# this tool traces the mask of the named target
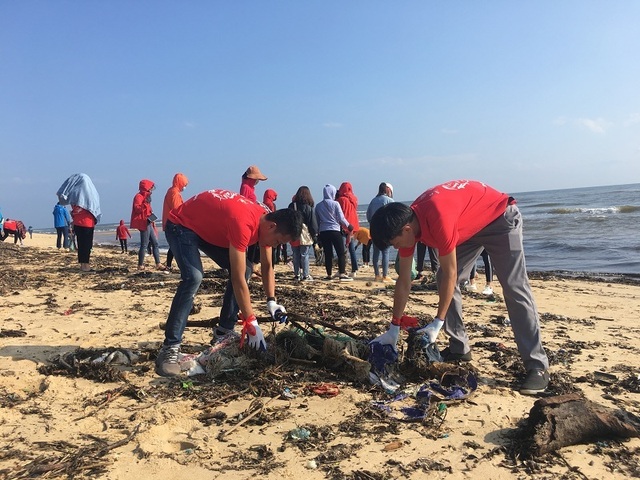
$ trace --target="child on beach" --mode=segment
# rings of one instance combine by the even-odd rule
[[[116,229],[116,239],[118,239],[120,243],[121,249],[121,253],[128,253],[128,238],[131,238],[131,235],[123,220],[120,220],[119,226]]]
[[[483,248],[490,255],[501,285],[516,343],[527,373],[520,387],[520,393],[533,395],[544,391],[549,383],[549,362],[541,341],[538,313],[527,276],[523,247],[521,215],[514,199],[478,181],[461,180],[450,182],[431,188],[418,197],[410,207],[399,202],[390,203],[378,209],[371,220],[370,229],[374,243],[381,249],[391,245],[399,250],[399,278],[395,285],[392,321],[388,331],[373,341],[396,346],[401,325],[410,323],[404,313],[411,288],[411,270],[415,246],[418,241],[438,249],[440,267],[436,276],[439,300],[435,320],[420,330],[434,344],[442,326],[449,336],[449,346],[440,352],[445,362],[471,361],[471,349],[462,319],[462,300],[459,282],[468,276]]]

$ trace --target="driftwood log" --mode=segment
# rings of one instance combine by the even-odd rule
[[[640,418],[621,410],[613,410],[588,400],[577,394],[568,394],[537,400],[532,408],[525,428],[530,436],[531,444],[531,449],[528,453],[532,456],[539,455],[553,451],[565,446],[587,443],[592,441],[604,439],[636,437],[640,436]]]

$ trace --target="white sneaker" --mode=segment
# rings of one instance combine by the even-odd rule
[[[313,277],[310,275],[306,275],[308,276],[303,277],[301,281],[304,282],[311,282],[313,281]]]
[[[340,274],[339,279],[340,281],[344,282],[353,281],[353,278],[348,275],[346,273],[344,274]]]
[[[357,276],[357,271],[353,271],[351,275],[351,276],[354,280]]]
[[[483,289],[482,294],[488,296],[493,295],[494,292],[490,286],[486,286],[484,290]]]
[[[468,291],[473,292],[477,291],[477,286],[474,284],[470,284],[470,283],[466,285],[465,288]]]

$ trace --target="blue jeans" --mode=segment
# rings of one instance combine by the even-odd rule
[[[348,245],[348,249],[350,257],[351,263],[351,268],[352,272],[356,272],[358,269],[358,263],[355,249],[358,242],[357,241],[354,236],[352,237],[349,244]]]
[[[140,234],[141,242],[140,247],[138,253],[138,265],[139,267],[143,265],[145,256],[149,242],[151,245],[153,254],[156,265],[160,264],[160,260],[157,236],[156,235],[155,230],[151,224],[149,223],[146,230],[140,230]]]
[[[298,276],[302,279],[309,276],[309,254],[311,247],[310,245],[301,245],[296,247],[292,247],[293,253],[293,259],[294,275]],[[300,276],[300,271],[302,268],[302,273]]]
[[[165,235],[181,273],[181,279],[173,299],[166,324],[164,345],[169,346],[176,345],[181,343],[188,316],[192,309],[194,298],[202,281],[204,272],[200,255],[200,250],[222,268],[230,269],[229,249],[213,245],[203,241],[195,232],[183,226],[167,222],[165,229]],[[220,314],[219,326],[227,330],[233,330],[237,322],[237,316],[239,308],[234,295],[231,279],[229,279],[224,293],[222,306]],[[245,273],[245,280],[249,278],[253,270],[253,264],[247,260],[247,267]]]
[[[374,243],[373,248],[373,256],[372,260],[374,271],[375,276],[379,276],[379,270],[378,261],[381,253],[382,258],[381,262],[382,266],[382,276],[384,277],[388,276],[389,262],[389,257],[390,247],[380,250]]]

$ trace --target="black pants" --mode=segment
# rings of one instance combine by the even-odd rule
[[[325,268],[328,276],[331,276],[333,264],[333,249],[335,249],[337,255],[339,272],[341,274],[346,274],[346,267],[345,246],[343,237],[340,231],[321,231],[319,237],[323,248],[325,259]]]
[[[364,263],[368,264],[370,261],[370,252],[372,244],[372,243],[371,239],[366,245],[362,243],[362,259]]]
[[[89,263],[91,250],[93,245],[94,228],[90,227],[74,226],[74,230],[77,242],[77,247],[78,263]]]

